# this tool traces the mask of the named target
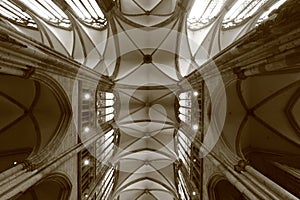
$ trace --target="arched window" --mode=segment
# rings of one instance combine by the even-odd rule
[[[267,4],[268,0],[238,0],[231,8],[226,14],[222,23],[222,27],[226,29],[229,28],[234,27],[239,25],[246,20],[255,14],[261,6],[262,7],[266,2]]]
[[[15,23],[21,24],[21,25],[34,28],[37,28],[37,25],[33,19],[25,12],[18,6],[12,2],[8,0],[2,0],[4,1],[0,1],[0,15]]]
[[[207,25],[215,19],[220,12],[225,2],[225,0],[195,0],[195,1],[192,7],[187,20],[188,28],[193,29],[199,29]]]
[[[107,23],[106,19],[97,2],[95,1],[97,0],[86,0],[82,1],[74,0],[66,0],[66,1],[74,12],[75,15],[87,25],[88,25],[95,28],[101,28],[105,27]]]
[[[51,0],[25,0],[20,0],[23,4],[27,6],[31,11],[36,13],[39,16],[45,20],[45,21],[50,23],[59,27],[65,28],[69,28],[71,25],[71,23],[67,15]]]

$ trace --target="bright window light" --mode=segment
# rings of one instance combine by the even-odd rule
[[[186,121],[186,116],[182,115],[184,114],[179,114],[179,119],[184,122]]]
[[[187,112],[185,111],[188,109],[180,107],[179,110],[179,112],[183,114]]]
[[[106,92],[105,95],[106,95],[106,99],[113,99],[114,98],[114,94],[112,93]]]
[[[90,164],[90,160],[86,159],[85,159],[83,163],[84,166],[88,166]]]
[[[194,4],[193,5],[189,14],[187,22],[188,22],[188,27],[191,29],[199,29],[206,25],[210,22],[215,19],[215,18],[220,12],[226,0],[195,0]]]
[[[87,92],[84,96],[85,101],[86,100],[89,100],[91,97],[92,96],[88,93]]]
[[[113,107],[109,107],[104,110],[106,110],[106,114],[112,113],[114,110],[114,108]]]
[[[107,106],[111,106],[115,103],[114,102],[113,100],[106,100],[106,101],[105,105]]]
[[[49,22],[57,26],[65,28],[69,28],[71,25],[70,21],[65,13],[51,0],[19,0],[30,9],[41,17],[45,19]]]
[[[198,130],[199,126],[195,124],[194,126],[193,124],[193,128],[192,126],[193,130]]]
[[[26,26],[31,27],[37,28],[37,26],[33,19],[25,12],[24,12],[16,5],[8,0],[0,0],[0,14],[4,17]]]
[[[105,17],[103,13],[95,0],[91,0],[88,2],[90,2],[93,8],[93,10],[94,8],[97,14],[100,18],[105,19]]]
[[[100,8],[98,4],[95,0],[86,0],[82,1],[78,0],[66,0],[66,1],[70,7],[74,12],[75,15],[79,18],[85,22],[85,24],[89,25],[95,28],[101,28],[105,26],[106,24],[106,20],[103,13]]]
[[[114,115],[112,114],[107,115],[105,117],[105,121],[109,121],[113,119]]]
[[[84,129],[84,133],[85,131],[86,133],[90,131],[90,128],[89,127],[85,127]]]
[[[238,0],[231,8],[226,14],[222,23],[223,28],[228,28],[232,27],[237,26],[243,22],[245,20],[252,16],[257,12],[259,8],[263,6],[268,0]]]
[[[180,106],[186,107],[190,107],[191,105],[191,101],[189,100],[180,100],[179,103]]]
[[[182,92],[184,93],[180,93],[179,98],[182,99],[189,99],[190,94],[189,96],[190,92]]]
[[[273,11],[279,8],[282,4],[286,2],[288,0],[280,0],[277,2],[267,9],[268,10],[264,12],[260,17],[257,22],[257,26],[258,25],[267,19],[268,19],[268,18],[272,11]]]
[[[92,16],[94,18],[98,18],[99,17],[96,13],[92,6],[91,5],[89,1],[83,1],[83,3],[85,7],[88,11],[91,17]]]

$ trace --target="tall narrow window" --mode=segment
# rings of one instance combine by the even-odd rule
[[[191,116],[192,98],[192,92],[190,91],[188,92],[184,92],[179,95],[179,113],[179,119],[184,122],[188,124],[191,124]]]
[[[101,185],[98,192],[96,194],[96,199],[109,199],[111,193],[114,185],[115,179],[114,172],[115,174],[115,169],[111,167],[111,168],[108,169],[104,176],[100,185]]]
[[[98,123],[100,124],[104,122],[107,122],[113,119],[114,117],[114,105],[115,97],[113,93],[107,92],[98,91],[97,102],[97,111]]]
[[[82,130],[81,139],[84,140],[88,138],[90,134],[90,133],[95,125],[96,119],[94,105],[95,107],[94,98],[94,94],[93,96],[94,91],[86,88],[85,87],[87,86],[81,86],[84,87],[83,89],[82,87],[81,102],[81,109],[80,107],[81,115],[81,126]]]
[[[110,168],[105,175],[102,183],[102,189],[101,194],[102,192],[101,199],[110,199],[108,198],[113,188],[114,184],[115,177],[114,174],[115,171],[114,168]]]
[[[178,190],[180,197],[180,199],[184,200],[188,200],[192,199],[190,197],[190,195],[187,189],[188,187],[185,181],[183,173],[182,174],[181,170],[178,170]]]
[[[20,0],[20,1],[38,15],[44,19],[48,22],[54,25],[65,28],[69,28],[71,25],[70,21],[66,14],[51,0]]]
[[[182,162],[187,171],[190,172],[191,164],[191,147],[192,141],[180,130],[179,130],[177,135],[178,139],[178,145],[177,143],[178,149],[178,157]]]
[[[200,120],[201,104],[201,89],[193,91],[188,91],[180,93],[178,98],[179,100],[179,116],[178,116],[180,120],[190,126],[191,126],[191,128],[195,130],[199,129],[195,126],[198,126]]]
[[[101,173],[100,172],[103,166],[107,164],[107,163],[111,158],[113,154],[114,140],[114,128],[106,133],[96,141],[96,156],[97,160],[96,169],[97,167],[96,173],[97,175]]]
[[[90,193],[91,186],[95,180],[95,159],[91,153],[92,152],[93,152],[94,145],[90,145],[79,153],[81,162],[80,173],[80,177],[81,187],[79,188],[81,192],[83,198]]]
[[[0,3],[0,15],[1,15],[6,18],[13,22],[29,27],[37,28],[37,25],[31,17],[26,12],[22,11],[20,7],[19,7],[15,4],[14,3],[9,1],[10,0],[1,0]]]
[[[66,0],[66,1],[74,12],[74,14],[86,24],[95,28],[104,28],[107,22],[104,15],[99,6],[96,0]]]
[[[205,26],[214,20],[220,12],[225,2],[225,0],[195,0],[195,1],[190,12],[187,20],[188,24],[189,29],[199,29]]]

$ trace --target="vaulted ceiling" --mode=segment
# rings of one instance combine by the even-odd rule
[[[178,118],[178,111],[174,105],[178,104],[178,97],[180,89],[178,82],[184,80],[185,76],[198,69],[205,62],[224,49],[233,42],[251,30],[266,17],[265,10],[270,13],[273,9],[268,10],[275,2],[277,7],[285,1],[266,0],[256,1],[225,0],[221,1],[209,0],[202,1],[174,0],[153,0],[81,1],[67,1],[55,0],[42,9],[38,1],[30,5],[31,1],[0,1],[1,11],[10,6],[9,2],[19,7],[18,13],[24,13],[21,17],[17,18],[6,12],[2,12],[4,16],[2,22],[18,31],[51,48],[93,70],[107,76],[115,83],[113,91],[116,95],[119,103],[114,126],[119,129],[120,133],[119,145],[112,162],[116,167],[118,173],[113,197],[121,200],[130,199],[179,199],[176,185],[174,163],[178,158],[174,137],[177,133],[180,122]],[[259,127],[261,131],[266,132],[266,138],[262,138],[261,143],[267,142],[270,130],[277,133],[277,137],[284,135],[285,139],[293,142],[299,131],[298,119],[294,116],[299,107],[298,98],[298,82],[287,84],[288,89],[274,94],[269,91],[275,91],[272,84],[276,80],[263,79],[270,83],[266,89],[261,88],[253,97],[255,85],[261,80],[253,78],[246,81],[235,82],[228,86],[226,90],[230,97],[229,109],[227,113],[227,119],[236,123],[226,123],[224,130],[224,137],[229,146],[236,152],[252,145],[251,140],[243,140],[249,143],[235,141],[235,138],[246,137],[250,134],[248,126]],[[292,126],[286,126],[276,127],[276,120],[287,120],[281,115],[269,117],[267,113],[275,107],[276,101],[285,101],[279,98],[281,94],[291,96],[290,101],[282,103],[288,107],[286,111]],[[11,96],[4,94],[4,101],[11,101],[7,103],[17,108],[12,120],[22,114],[24,108]],[[36,87],[32,81],[26,88],[31,95],[27,100],[36,98]],[[237,136],[242,132],[247,132],[242,136]],[[288,130],[289,134],[280,134]],[[41,8],[39,12],[33,8]],[[254,131],[258,138],[259,133]],[[54,11],[49,13],[51,7]],[[257,111],[257,115],[252,114]]]

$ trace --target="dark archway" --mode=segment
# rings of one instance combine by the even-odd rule
[[[59,173],[55,173],[48,176],[30,188],[25,192],[21,194],[20,194],[13,198],[15,200],[65,200],[69,199],[71,191],[72,185],[69,179],[63,174]]]
[[[290,192],[299,197],[300,195],[298,188],[300,187],[299,176],[299,172],[300,166],[298,161],[300,157],[299,116],[298,111],[300,107],[300,90],[299,73],[280,73],[269,75],[264,75],[249,77],[246,79],[235,81],[228,85],[226,89],[228,100],[226,123],[224,127],[222,135],[225,143],[232,151],[244,159],[249,161],[250,165],[276,183]]]
[[[208,185],[209,199],[212,200],[246,200],[246,198],[227,180],[222,176],[217,175],[217,176],[212,177]]]
[[[4,171],[14,166],[27,160],[36,157],[39,162],[49,154],[51,149],[56,147],[59,143],[64,135],[66,127],[68,126],[70,119],[71,107],[65,106],[69,104],[67,99],[61,97],[65,97],[63,90],[58,90],[59,86],[51,80],[43,76],[43,82],[14,76],[1,74],[0,77],[0,106],[2,117],[0,121],[0,172]]]

